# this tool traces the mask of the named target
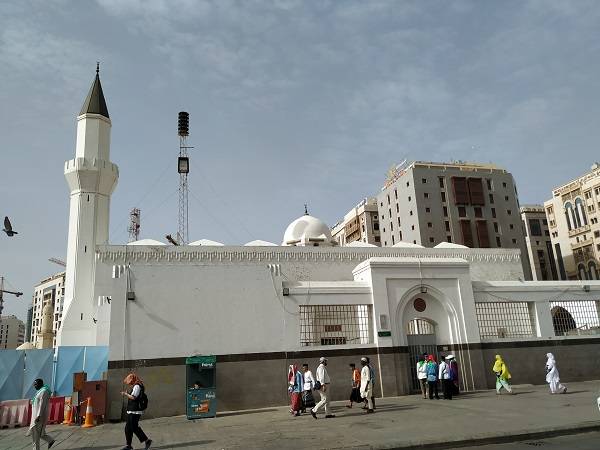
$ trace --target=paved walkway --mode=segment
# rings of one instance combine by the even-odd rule
[[[143,428],[154,441],[153,449],[324,449],[411,448],[426,446],[430,448],[452,448],[486,442],[508,442],[515,436],[538,438],[535,433],[549,433],[562,434],[591,429],[600,430],[600,414],[596,405],[600,381],[567,384],[570,392],[564,395],[550,395],[546,386],[516,386],[514,395],[496,396],[494,391],[484,391],[462,395],[451,401],[439,400],[424,400],[419,396],[378,399],[376,413],[366,416],[360,408],[347,409],[342,402],[333,404],[337,418],[315,420],[309,415],[293,418],[284,407],[225,413],[214,419],[189,421],[182,416],[141,421]],[[120,449],[123,444],[123,424],[106,424],[88,430],[58,425],[48,427],[48,432],[57,439],[56,449],[88,449],[105,450]],[[0,449],[31,449],[30,439],[24,436],[25,429],[0,429]]]

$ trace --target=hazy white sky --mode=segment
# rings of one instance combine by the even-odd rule
[[[493,2],[441,1],[254,1],[101,0],[92,1],[7,1],[0,4],[0,216],[9,215],[20,234],[12,239],[0,235],[0,271],[14,288],[25,291],[25,298],[6,297],[5,312],[25,317],[35,282],[60,268],[47,262],[48,257],[65,258],[69,195],[63,175],[63,162],[75,155],[75,118],[93,79],[96,60],[101,61],[101,78],[113,126],[111,157],[119,166],[121,177],[112,201],[111,242],[126,242],[128,210],[137,205],[142,211],[142,237],[162,239],[177,230],[177,111],[189,110],[191,127],[190,239],[207,238],[235,245],[259,238],[280,243],[286,225],[302,213],[306,202],[311,213],[332,225],[363,197],[377,193],[389,166],[405,158],[441,161],[457,159],[497,163],[514,173],[522,203],[540,203],[551,196],[551,188],[587,171],[592,162],[600,158],[597,146],[600,136],[600,3],[596,1],[497,1]]]

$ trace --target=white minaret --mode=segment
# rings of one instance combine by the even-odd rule
[[[94,299],[95,251],[97,245],[108,243],[110,198],[118,179],[118,167],[110,161],[110,138],[111,124],[99,77],[99,67],[97,66],[95,78],[77,120],[77,138],[75,158],[66,162],[64,173],[70,189],[70,207],[66,273],[63,318],[57,339],[57,345],[96,345],[96,328],[94,322],[97,303]]]

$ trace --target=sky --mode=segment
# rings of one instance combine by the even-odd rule
[[[391,165],[404,160],[493,162],[514,174],[522,204],[541,203],[550,198],[552,189],[584,173],[599,159],[600,133],[600,3],[596,1],[352,1],[227,1],[158,0],[36,1],[0,1],[0,216],[9,215],[19,235],[11,239],[0,235],[0,273],[23,297],[6,296],[4,313],[25,317],[36,282],[62,269],[46,260],[51,257],[66,259],[69,194],[63,174],[64,162],[74,157],[76,118],[95,74],[96,61],[100,61],[100,75],[112,123],[111,160],[119,166],[120,178],[111,203],[110,242],[126,243],[129,209],[141,208],[141,238],[160,239],[177,231],[177,112],[184,110],[190,113],[190,240],[207,238],[233,245],[259,239],[280,243],[287,225],[303,213],[306,202],[310,213],[332,225],[362,199],[377,194]]]

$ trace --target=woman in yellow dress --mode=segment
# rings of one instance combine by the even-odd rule
[[[506,365],[499,354],[495,356],[496,360],[492,369],[496,376],[496,392],[499,396],[503,387],[510,395],[512,393],[512,389],[509,382],[511,376]]]

